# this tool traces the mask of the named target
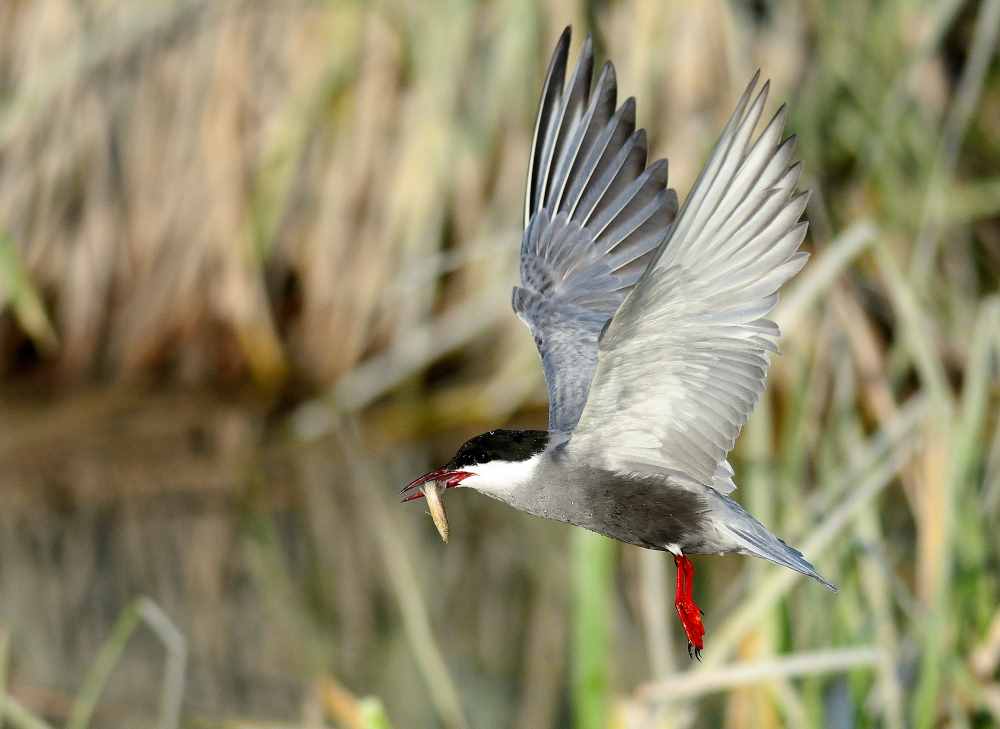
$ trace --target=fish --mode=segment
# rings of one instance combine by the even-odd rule
[[[439,534],[443,542],[447,544],[449,537],[449,527],[445,510],[442,500],[440,498],[440,493],[444,490],[445,486],[438,481],[429,481],[422,486],[422,490],[426,499],[426,502],[430,510],[430,515]]]

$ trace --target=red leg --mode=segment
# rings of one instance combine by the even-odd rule
[[[688,648],[689,656],[700,659],[703,646],[704,627],[702,621],[702,612],[694,601],[692,594],[694,569],[693,564],[688,557],[682,555],[673,557],[677,568],[675,606],[688,640]]]

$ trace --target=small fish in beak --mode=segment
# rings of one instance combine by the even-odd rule
[[[442,467],[413,480],[400,491],[402,502],[408,502],[422,498],[426,498],[433,521],[443,541],[448,543],[449,529],[445,511],[440,495],[445,489],[457,487],[464,479],[474,475],[470,472],[450,470],[446,467]]]
[[[446,486],[437,481],[430,481],[422,485],[422,489],[433,521],[443,542],[447,543],[449,536],[449,527],[444,506],[440,496]]]

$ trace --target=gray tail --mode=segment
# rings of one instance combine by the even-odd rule
[[[736,527],[729,527],[732,531],[743,544],[746,551],[756,556],[791,569],[814,579],[833,592],[838,592],[839,588],[820,575],[809,561],[796,549],[788,545],[781,539],[763,530],[766,536]]]
[[[735,508],[742,518],[740,527],[730,523],[726,525],[740,543],[743,549],[748,553],[801,573],[814,579],[833,592],[837,592],[838,588],[820,575],[809,561],[798,551],[770,532],[736,502],[731,499],[724,497],[731,507]]]

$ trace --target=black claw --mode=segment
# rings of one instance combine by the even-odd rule
[[[699,608],[699,611],[702,617],[706,616],[705,615],[705,611]]]
[[[688,648],[689,659],[693,659],[694,655],[694,647],[692,643],[688,642],[687,648]]]
[[[696,659],[700,662],[702,661],[702,651],[700,648],[696,648],[695,651],[695,655]]]

